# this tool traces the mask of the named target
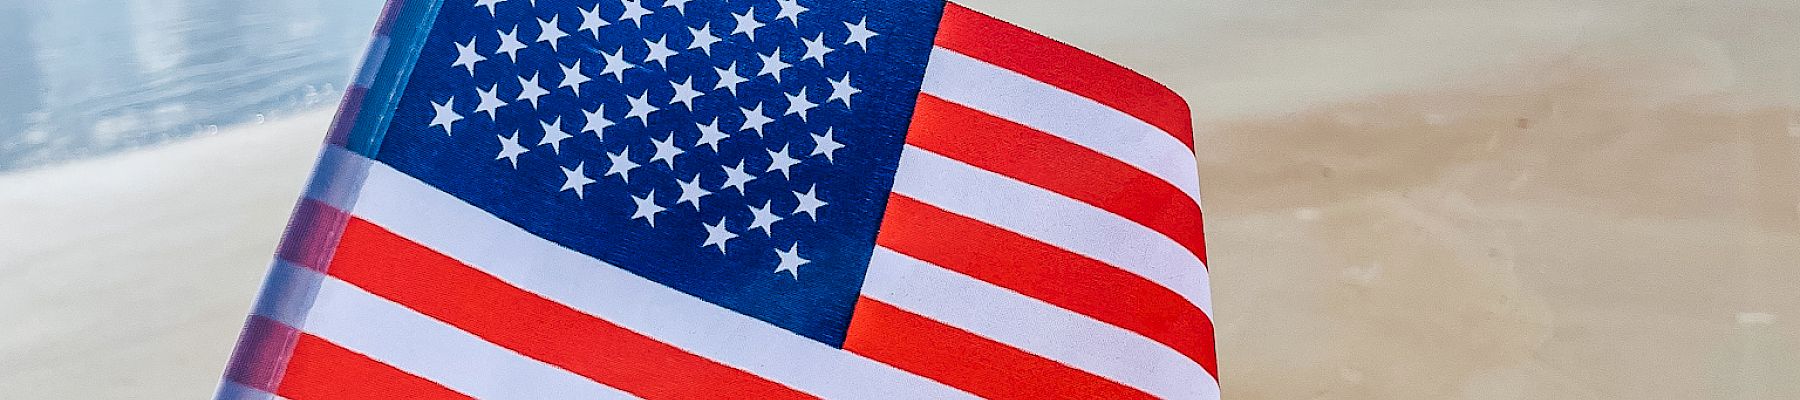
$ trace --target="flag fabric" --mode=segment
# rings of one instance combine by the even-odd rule
[[[233,358],[218,397],[236,398],[1218,398],[1217,371],[1191,122],[1183,99],[1150,79],[1061,43],[942,0],[393,0],[355,86],[349,91],[319,165]]]

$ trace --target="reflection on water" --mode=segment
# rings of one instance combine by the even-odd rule
[[[0,73],[0,156],[0,172],[162,142],[217,130],[217,126],[250,121],[303,108],[332,103],[348,79],[382,3],[376,0],[91,0],[28,1],[0,0]]]

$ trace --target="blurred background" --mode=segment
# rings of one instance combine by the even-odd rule
[[[1800,181],[1800,3],[1784,0],[1527,0],[1500,2],[1473,0],[964,0],[967,5],[1101,54],[1171,85],[1194,105],[1205,196],[1224,392],[1231,399],[1800,399]],[[0,0],[0,229],[0,398],[202,398],[211,394],[341,94],[381,6],[377,0]]]

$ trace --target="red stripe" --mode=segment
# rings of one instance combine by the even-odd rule
[[[964,106],[922,94],[916,107],[912,125],[905,140],[908,144],[1075,199],[1118,215],[1163,234],[1186,248],[1204,262],[1206,258],[1202,212],[1195,200],[1173,185],[1130,165],[1061,138]]]
[[[299,333],[296,329],[266,316],[253,314],[249,317],[228,365],[225,375],[227,379],[242,385],[267,392],[274,392],[281,381],[284,366],[288,363],[292,348]]]
[[[352,218],[344,233],[343,239],[329,271],[335,277],[506,348],[641,397],[650,398],[748,398],[769,399],[812,398],[804,393],[691,353],[521,289],[358,218]]]
[[[299,266],[323,273],[338,242],[341,229],[349,218],[349,214],[331,205],[311,198],[303,198],[296,207],[288,228],[277,250],[277,257]]]
[[[357,120],[355,117],[361,110],[369,88],[354,85],[350,85],[346,90],[340,106],[335,115],[326,140],[327,144],[347,148],[349,144],[349,137]],[[399,3],[390,3],[389,7],[394,8]]]
[[[844,348],[852,352],[937,381],[985,398],[1010,399],[1081,398],[1102,399],[1154,398],[1148,394],[1129,387],[1005,345],[906,311],[867,297],[861,297],[856,305]]]
[[[1034,79],[1072,92],[1138,118],[1172,135],[1191,149],[1194,143],[1191,115],[1185,100],[1168,88],[1142,75],[1082,50],[952,3],[947,5],[936,39],[936,45],[1030,77]]]
[[[1177,293],[1146,279],[1116,267],[896,194],[891,196],[877,241],[879,245],[912,257],[1057,306],[1142,335],[1182,353],[1217,377],[1217,365],[1212,321],[1205,312]]]
[[[468,399],[472,398],[420,377],[405,372],[312,335],[301,333],[294,349],[292,358],[276,395],[293,400],[323,399]]]

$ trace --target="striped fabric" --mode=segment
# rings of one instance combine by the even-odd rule
[[[426,160],[404,156],[434,139],[482,129],[465,121],[440,130],[405,115],[437,41],[426,37],[453,12],[497,18],[528,0],[395,0],[357,90],[351,93],[218,394],[229,399],[444,398],[1152,398],[1215,399],[1219,397],[1208,274],[1189,111],[1181,97],[1147,78],[1080,50],[957,5],[943,4],[917,55],[922,73],[901,96],[915,98],[888,167],[892,185],[870,227],[872,246],[848,251],[867,258],[860,265],[802,265],[800,270],[751,276],[781,281],[765,299],[803,310],[828,300],[782,298],[779,285],[805,285],[833,267],[856,271],[846,326],[803,324],[640,269],[633,257],[594,249],[441,181],[439,163],[460,163],[451,151]],[[730,240],[716,249],[689,243],[647,243],[715,257],[747,257],[760,251]],[[702,13],[704,0],[651,6],[653,0],[601,0],[600,11],[624,2],[683,16]],[[598,185],[584,193],[554,192],[559,173],[544,198],[581,203],[604,195]],[[794,247],[776,241],[775,253],[827,259],[801,235]],[[679,214],[653,214],[648,229],[681,229]],[[862,2],[830,6],[797,0],[816,10],[879,8]],[[802,179],[771,167],[759,179]],[[812,216],[821,226],[833,222],[830,204]],[[767,226],[735,233],[779,239]],[[864,98],[852,96],[841,105],[854,114]],[[538,11],[563,2],[538,0],[528,5]],[[563,21],[579,37],[573,7]],[[627,185],[655,177],[627,172]],[[771,1],[764,13],[786,6],[795,0]],[[840,37],[838,52],[861,52]],[[595,91],[577,84],[576,100]],[[864,48],[880,52],[882,35]],[[626,134],[607,132],[602,145]],[[486,167],[508,170],[503,159]],[[693,181],[714,186],[709,174]]]

